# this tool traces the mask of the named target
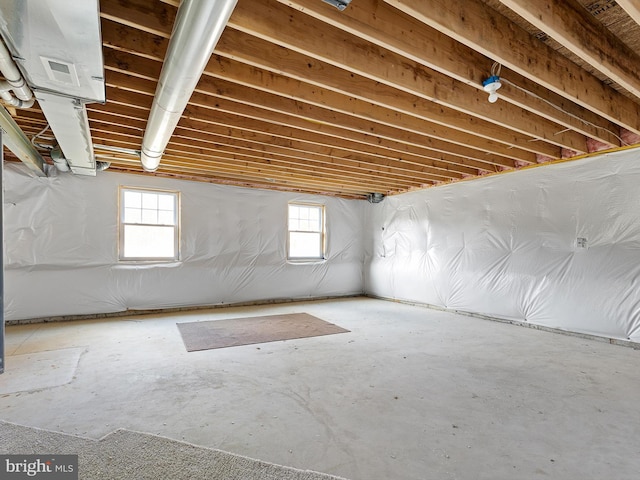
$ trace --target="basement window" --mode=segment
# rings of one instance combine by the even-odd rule
[[[288,206],[288,259],[294,261],[316,261],[325,259],[325,209],[324,205],[312,204],[290,203]]]
[[[179,193],[172,191],[163,191],[120,187],[119,243],[119,259],[126,261],[175,261],[179,259]]]

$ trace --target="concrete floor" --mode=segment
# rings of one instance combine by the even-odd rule
[[[161,435],[293,467],[316,470],[356,480],[419,479],[637,479],[640,468],[640,350],[373,299],[351,299],[223,309],[154,316],[7,327],[7,356],[82,346],[83,350],[73,381],[63,386],[0,396],[0,418],[16,423],[97,438],[115,429],[126,428]],[[348,329],[351,333],[241,347],[186,353],[175,322],[263,315],[304,311]]]

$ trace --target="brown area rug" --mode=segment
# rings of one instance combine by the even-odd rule
[[[253,344],[320,336],[349,332],[350,331],[305,313],[287,314],[240,318],[234,319],[177,323],[178,328],[182,336],[187,352]]]

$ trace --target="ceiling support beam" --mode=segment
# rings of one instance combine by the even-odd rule
[[[421,0],[383,0],[405,13],[440,31],[526,77],[532,78],[554,92],[593,111],[615,123],[640,134],[640,105],[630,101],[627,97],[601,81],[527,32],[499,13],[490,9],[480,0],[435,0],[428,2]]]
[[[422,120],[420,130],[422,136],[430,137],[427,147],[438,148],[465,156],[474,157],[473,150],[480,150],[484,158],[493,155],[529,163],[535,162],[535,153],[560,157],[560,148],[545,142],[532,142],[530,137],[505,129],[501,129],[486,121],[471,119],[456,112],[414,95],[407,95],[389,86],[371,80],[302,54],[275,47],[272,43],[233,29],[228,28],[216,46],[215,53],[205,70],[206,75],[222,77],[231,74],[222,66],[220,57],[224,57],[317,87],[308,89],[321,97],[337,98],[332,92],[340,93],[372,104]],[[162,56],[159,50],[152,59],[141,49],[153,44],[151,35],[106,21],[102,25],[103,39],[110,48],[117,41],[121,47],[117,50],[111,48],[105,49],[105,59],[114,69],[137,77],[155,79]],[[466,129],[474,132],[454,130],[448,125],[454,118]],[[353,100],[341,103],[340,107],[343,111]]]
[[[391,51],[359,39],[272,0],[251,0],[239,3],[228,23],[231,27],[325,62],[413,95],[421,97],[473,117],[488,121],[500,127],[512,130],[555,145],[586,153],[587,149],[585,136],[563,128],[559,125],[504,102],[492,105],[476,89],[414,62]],[[281,28],[281,18],[288,18],[287,28]],[[452,123],[451,128],[462,128]]]
[[[429,137],[512,159],[513,158],[528,162],[533,156],[530,152],[537,152],[543,149],[545,154],[550,155],[560,151],[558,147],[541,142],[531,142],[531,137],[497,127],[493,124],[483,120],[471,119],[443,106],[415,95],[407,95],[391,87],[342,69],[308,56],[278,48],[273,48],[273,44],[230,28],[221,39],[215,51],[219,56],[231,59],[316,86],[320,88],[350,96],[366,102],[428,122],[421,127],[421,133]],[[214,56],[205,72],[212,75],[226,75]],[[455,120],[464,130],[452,130],[451,122]]]
[[[241,2],[237,6],[227,26],[272,43],[290,48],[293,55],[305,55],[315,62],[319,61],[343,72],[339,78],[346,78],[345,88],[356,86],[354,80],[362,77],[379,84],[381,88],[389,90],[397,89],[396,93],[387,94],[387,101],[410,94],[421,100],[425,113],[446,124],[449,137],[457,131],[478,135],[483,135],[485,123],[489,127],[484,134],[488,138],[500,139],[509,147],[530,149],[534,152],[552,156],[559,156],[562,145],[586,153],[586,137],[573,131],[568,131],[561,125],[538,117],[518,107],[504,103],[498,106],[488,104],[484,94],[480,95],[476,88],[461,84],[450,78],[426,68],[383,48],[371,49],[369,43],[346,34],[337,29],[275,2],[258,2],[252,3]],[[141,50],[142,44],[159,54],[164,43],[163,39],[149,39],[137,46],[132,37],[129,47],[122,47],[128,36],[143,37],[143,32],[124,26],[117,27],[105,21],[103,25],[103,40],[106,45],[117,45],[126,51]],[[285,30],[279,27],[281,16],[293,17]],[[228,27],[220,42],[224,42],[231,32]],[[344,45],[338,51],[331,45]],[[470,121],[468,115],[470,110],[475,118]],[[114,15],[109,14],[108,19],[115,19]],[[313,72],[308,72],[309,78],[313,78]],[[390,64],[398,66],[389,70]],[[323,78],[331,79],[325,72]],[[270,47],[267,51],[280,49]],[[315,31],[319,35],[308,35]],[[350,78],[353,74],[357,75],[356,79]]]
[[[238,88],[247,87],[260,91],[255,95],[246,96],[258,102],[267,94],[274,94],[285,98],[281,103],[285,104],[291,100],[302,102],[343,114],[344,121],[360,128],[363,123],[357,119],[379,123],[389,128],[398,128],[412,132],[421,137],[430,136],[424,146],[439,149],[447,158],[449,153],[465,158],[476,158],[486,162],[509,167],[514,167],[513,159],[518,159],[528,163],[533,163],[533,155],[519,149],[509,149],[504,145],[475,137],[469,134],[459,133],[445,140],[447,131],[444,127],[416,116],[393,110],[365,101],[368,92],[376,91],[375,85],[365,88],[371,80],[363,79],[354,86],[361,86],[359,98],[348,97],[330,90],[321,90],[300,80],[256,68],[250,65],[234,61],[214,54],[197,89],[206,94],[220,95],[225,85],[238,84]],[[149,86],[144,86],[145,79],[151,82],[159,64],[150,60],[140,58],[136,59],[125,53],[106,49],[105,60],[108,70],[113,70],[112,79],[118,72],[134,76],[128,77],[120,75],[117,83],[124,89],[128,84],[133,91],[148,92]]]
[[[278,1],[356,36],[371,42],[478,89],[480,96],[484,96],[482,81],[489,77],[494,61],[480,53],[407,15],[380,0],[359,0],[350,4],[348,8],[341,12],[325,3],[314,0],[278,0]],[[523,109],[597,140],[608,144],[612,147],[621,146],[617,134],[619,127],[600,116],[545,89],[538,87],[525,77],[505,67],[499,76],[510,81],[500,91],[499,97]]]
[[[631,18],[638,24],[640,24],[640,0],[617,0],[617,4],[624,9]]]
[[[246,115],[255,116],[262,112],[261,119],[281,122],[289,126],[316,125],[325,125],[339,132],[341,138],[350,138],[352,133],[359,133],[428,148],[430,140],[417,130],[413,133],[390,125],[378,124],[366,124],[349,115],[282,97],[266,92],[256,92],[248,87],[223,80],[214,80],[205,76],[201,80],[185,112],[195,119],[201,115],[216,117],[216,112],[224,111]],[[431,151],[431,158],[440,158],[432,165],[444,168],[457,169],[456,165],[484,170],[495,168],[491,165],[514,168],[514,161],[504,158],[495,158],[482,152],[476,151],[473,158],[458,157],[447,153]],[[128,101],[131,106],[146,107],[149,103],[149,90],[141,92],[146,96],[138,96],[134,93],[123,94],[120,90],[110,90],[111,102]],[[216,104],[212,104],[211,97],[217,98]],[[444,158],[453,165],[447,166],[444,162]]]
[[[576,0],[539,0],[533,2],[529,0],[499,0],[502,4],[554,39],[590,65],[617,83],[640,100],[640,56],[614,35]]]
[[[231,138],[244,140],[295,150],[314,153],[326,156],[331,164],[338,160],[347,160],[356,162],[371,169],[384,168],[388,167],[410,173],[416,168],[435,165],[422,149],[413,148],[408,145],[395,144],[381,140],[379,144],[374,144],[373,137],[364,136],[342,139],[322,134],[276,124],[224,112],[206,117],[183,119],[177,129],[177,134],[189,137],[200,134],[205,137],[213,133]],[[110,112],[119,113],[126,117],[128,125],[136,125],[139,131],[144,130],[144,120],[136,116],[126,113],[127,107],[116,107]],[[107,124],[118,125],[120,121],[117,116],[96,110],[92,112],[92,120]],[[372,138],[370,143],[365,143],[364,139]],[[469,168],[468,174],[474,174],[473,169]],[[458,166],[455,171],[463,171]]]
[[[4,106],[0,106],[0,127],[5,133],[3,137],[4,144],[37,176],[43,177],[46,176],[45,167],[45,161],[23,132]]]

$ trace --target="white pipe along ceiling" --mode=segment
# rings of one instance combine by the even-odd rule
[[[183,0],[178,11],[147,123],[141,149],[141,162],[145,171],[154,171],[158,168],[161,158],[168,143],[216,45],[235,7],[237,0]]]
[[[6,104],[16,108],[30,108],[36,102],[32,92],[27,85],[22,75],[15,64],[3,41],[0,39],[0,71],[6,80],[0,82],[0,96]],[[9,149],[38,176],[45,176],[44,165],[44,160],[5,108],[0,108],[0,126],[5,134],[3,141]]]
[[[35,100],[32,93],[14,62],[4,43],[0,40],[0,71],[6,80],[0,83],[0,95],[5,102],[10,105],[19,108],[29,108],[34,105]],[[15,96],[10,92],[14,92]]]

